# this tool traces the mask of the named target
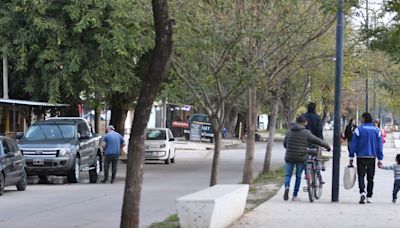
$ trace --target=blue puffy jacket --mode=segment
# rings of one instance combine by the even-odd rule
[[[380,129],[376,127],[371,123],[367,123],[358,127],[354,130],[349,153],[350,158],[353,158],[355,153],[359,157],[378,157],[379,161],[383,159],[383,151],[382,153],[383,146]]]

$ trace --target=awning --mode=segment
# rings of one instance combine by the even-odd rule
[[[61,104],[53,103],[41,102],[25,100],[12,99],[8,99],[0,98],[0,104],[5,104],[18,105],[35,106],[55,107],[63,107],[70,106],[67,104]]]

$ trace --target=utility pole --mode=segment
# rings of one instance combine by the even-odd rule
[[[340,168],[341,142],[340,144],[341,124],[341,117],[342,95],[342,87],[343,69],[344,47],[344,0],[338,0],[337,24],[336,31],[336,57],[335,80],[335,90],[334,121],[333,157],[332,192],[332,202],[339,202],[339,190]]]
[[[4,99],[8,99],[9,98],[8,87],[8,60],[6,55],[3,55],[3,86],[3,97]]]
[[[373,117],[376,118],[380,116],[377,116],[377,93],[376,88],[377,90],[376,85],[376,75],[374,72],[373,81]]]
[[[369,41],[367,37],[366,54],[365,56],[366,60],[366,112],[369,112],[369,78],[368,55]],[[366,28],[368,32],[369,26],[369,4],[368,0],[366,0]]]

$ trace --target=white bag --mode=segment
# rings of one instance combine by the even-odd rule
[[[344,171],[344,175],[343,180],[344,187],[347,191],[348,190],[354,187],[356,179],[356,167],[354,166],[347,166]]]

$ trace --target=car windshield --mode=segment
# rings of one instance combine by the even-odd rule
[[[194,117],[193,115],[192,121],[201,122],[208,123],[210,122],[208,116],[204,115],[195,115]]]
[[[25,139],[30,140],[52,139],[61,139],[74,138],[75,134],[75,125],[67,124],[58,125],[56,124],[45,124],[41,125],[35,125],[31,126],[25,136]]]
[[[146,139],[149,140],[166,140],[166,134],[165,130],[149,130],[147,131],[147,135]]]

